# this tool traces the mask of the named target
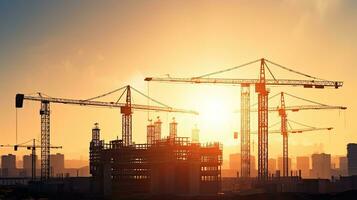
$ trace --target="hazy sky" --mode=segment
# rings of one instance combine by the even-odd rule
[[[271,94],[284,91],[327,104],[348,106],[348,111],[309,111],[289,114],[287,118],[317,127],[334,126],[334,130],[290,136],[291,155],[309,154],[318,151],[335,154],[346,154],[346,143],[357,142],[357,123],[353,123],[357,116],[355,88],[357,84],[356,74],[357,36],[357,3],[353,0],[277,0],[256,1],[248,0],[224,1],[147,1],[32,1],[2,0],[0,4],[0,87],[1,94],[0,115],[1,126],[0,143],[15,144],[15,114],[14,97],[16,93],[30,94],[39,91],[51,96],[85,99],[129,84],[146,93],[148,84],[142,80],[147,76],[166,76],[191,77],[230,67],[263,57],[305,73],[331,80],[344,80],[344,87],[337,90],[329,89],[322,90],[282,87],[271,88]],[[239,114],[231,114],[240,107],[240,88],[232,86],[195,85],[151,83],[149,91],[152,97],[172,106],[196,110],[202,113],[199,118],[185,115],[160,114],[164,124],[164,136],[169,134],[167,124],[174,115],[179,123],[179,136],[190,136],[192,127],[197,123],[201,130],[201,139],[205,142],[217,140],[228,146],[239,143],[233,140],[233,132],[240,130]],[[119,110],[51,104],[51,143],[65,148],[59,151],[65,153],[68,158],[87,158],[92,125],[97,122],[101,125],[103,138],[107,141],[121,135],[121,118]],[[24,108],[18,111],[18,143],[40,137],[39,102],[26,102]],[[133,137],[137,144],[146,141],[147,114],[136,110],[133,117],[134,129]],[[248,78],[258,78],[258,65],[248,70],[226,73],[227,77]],[[271,156],[281,155],[282,137],[278,134],[270,137]],[[271,67],[277,78],[289,78],[291,76]],[[269,115],[271,124],[280,121],[275,112]],[[145,99],[134,94],[134,103],[146,103]],[[256,116],[252,116],[252,130],[256,130]],[[252,87],[252,103],[257,101]],[[117,95],[105,100],[116,101]],[[271,102],[271,106],[278,106],[277,100]],[[324,148],[310,150],[313,145]],[[300,102],[287,100],[289,105]],[[1,149],[0,153],[7,153],[12,151]],[[157,114],[150,113],[150,117],[155,118]],[[234,148],[226,148],[230,153]],[[28,152],[22,150],[18,155]]]

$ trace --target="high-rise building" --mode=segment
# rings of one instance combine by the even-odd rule
[[[357,144],[355,143],[349,143],[347,146],[347,151],[348,173],[350,176],[355,175],[357,175]]]
[[[282,174],[283,166],[283,157],[278,157],[278,170],[280,170],[280,173],[282,176],[283,172]],[[290,177],[291,166],[291,162],[292,164],[291,158],[288,158],[288,174]]]
[[[32,174],[32,154],[30,155],[24,155],[23,158],[23,169],[25,173],[25,176],[30,177]],[[35,154],[35,160],[36,168],[38,168],[37,154],[36,156]]]
[[[270,174],[275,174],[275,173],[277,169],[276,164],[277,166],[276,159],[270,158],[268,161],[268,170]]]
[[[64,154],[56,153],[58,154],[51,154],[50,157],[50,163],[51,175],[54,176],[62,176],[64,172]]]
[[[7,154],[9,155],[5,155],[1,156],[1,163],[2,177],[13,177],[17,176],[16,171],[17,173],[16,164],[16,156],[11,154]]]
[[[297,170],[301,170],[301,175],[303,178],[307,178],[309,177],[310,167],[310,158],[307,156],[300,156],[296,157],[296,168]]]
[[[343,176],[347,176],[348,174],[348,161],[347,157],[343,156],[344,157],[339,157],[339,165],[340,175]]]
[[[312,162],[312,164],[311,177],[316,178],[326,179],[330,179],[331,177],[331,155],[329,154],[322,153],[320,154],[312,154],[311,158]]]

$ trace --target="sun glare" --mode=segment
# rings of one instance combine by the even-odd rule
[[[230,105],[228,101],[223,98],[208,98],[200,103],[199,107],[199,111],[200,115],[199,114],[198,120],[200,127],[205,134],[202,137],[203,141],[208,141],[217,140],[225,144],[230,143],[229,141],[233,139],[232,131],[234,125],[232,119],[233,115],[233,110]]]

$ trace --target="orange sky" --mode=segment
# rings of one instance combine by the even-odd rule
[[[291,155],[310,154],[320,149],[310,147],[322,143],[324,153],[346,154],[346,143],[357,142],[357,126],[353,121],[357,116],[354,88],[357,84],[356,76],[357,30],[357,5],[354,1],[324,0],[311,1],[307,0],[249,1],[121,1],[69,3],[48,2],[43,5],[39,3],[27,7],[26,3],[0,3],[0,22],[0,43],[0,89],[2,96],[0,103],[0,118],[2,125],[1,143],[15,143],[15,118],[14,97],[17,92],[28,94],[39,91],[52,96],[85,99],[128,84],[147,93],[147,83],[142,80],[147,76],[163,76],[167,74],[180,77],[191,77],[234,66],[263,57],[305,73],[331,80],[343,80],[345,84],[343,88],[336,90],[329,89],[321,90],[279,87],[271,88],[271,94],[284,91],[327,104],[348,106],[348,111],[310,111],[288,114],[290,119],[319,127],[335,126],[331,134],[319,132],[290,137]],[[179,123],[179,136],[190,136],[192,127],[197,123],[201,130],[201,137],[204,142],[218,140],[228,147],[239,142],[232,139],[234,131],[240,131],[240,115],[230,113],[240,107],[240,88],[232,86],[193,85],[150,83],[150,93],[152,97],[172,106],[197,110],[203,114],[198,118],[185,115],[159,114],[164,122],[164,135],[168,135],[167,124],[174,115]],[[99,123],[106,141],[121,135],[121,117],[119,111],[112,109],[91,108],[51,104],[51,140],[53,145],[62,145],[65,149],[58,151],[66,154],[67,158],[87,157],[91,131],[94,121]],[[39,136],[40,127],[39,104],[35,102],[25,102],[25,108],[18,111],[18,141],[22,142]],[[139,143],[145,142],[147,114],[137,111],[134,115],[134,142]],[[226,77],[257,78],[258,72],[256,67],[251,69],[227,73]],[[279,134],[270,138],[271,156],[281,155],[281,138]],[[289,76],[272,67],[277,78],[285,78]],[[134,103],[147,103],[144,99],[134,95]],[[270,120],[273,124],[278,121],[277,115],[271,114]],[[256,129],[256,116],[252,116],[252,130]],[[226,148],[225,155],[236,148]],[[256,94],[252,94],[252,103],[256,102]],[[12,151],[1,149],[0,154]],[[274,100],[270,106],[278,106]]]

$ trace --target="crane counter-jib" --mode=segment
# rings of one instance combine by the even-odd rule
[[[241,79],[219,78],[194,78],[196,77],[190,78],[163,78],[151,77],[147,77],[143,80],[148,81],[166,82],[189,83],[202,83],[225,84],[234,84],[232,85],[241,84],[254,84],[259,83],[260,79]],[[311,88],[313,87],[318,88],[331,87],[338,88],[343,86],[343,82],[341,81],[314,80],[304,80],[284,79],[266,79],[266,85],[277,85],[298,86],[302,86],[307,88]]]
[[[117,108],[122,108],[127,106],[125,103],[107,102],[88,100],[80,100],[74,99],[60,98],[46,97],[36,96],[32,96],[21,94],[17,94],[16,97],[16,107],[19,108],[23,107],[23,101],[26,100],[44,102],[67,104],[85,106],[96,106],[100,107]],[[135,110],[148,110],[162,112],[169,112],[182,113],[198,115],[198,112],[191,110],[180,109],[169,107],[151,106],[135,104],[131,104],[130,107]]]

